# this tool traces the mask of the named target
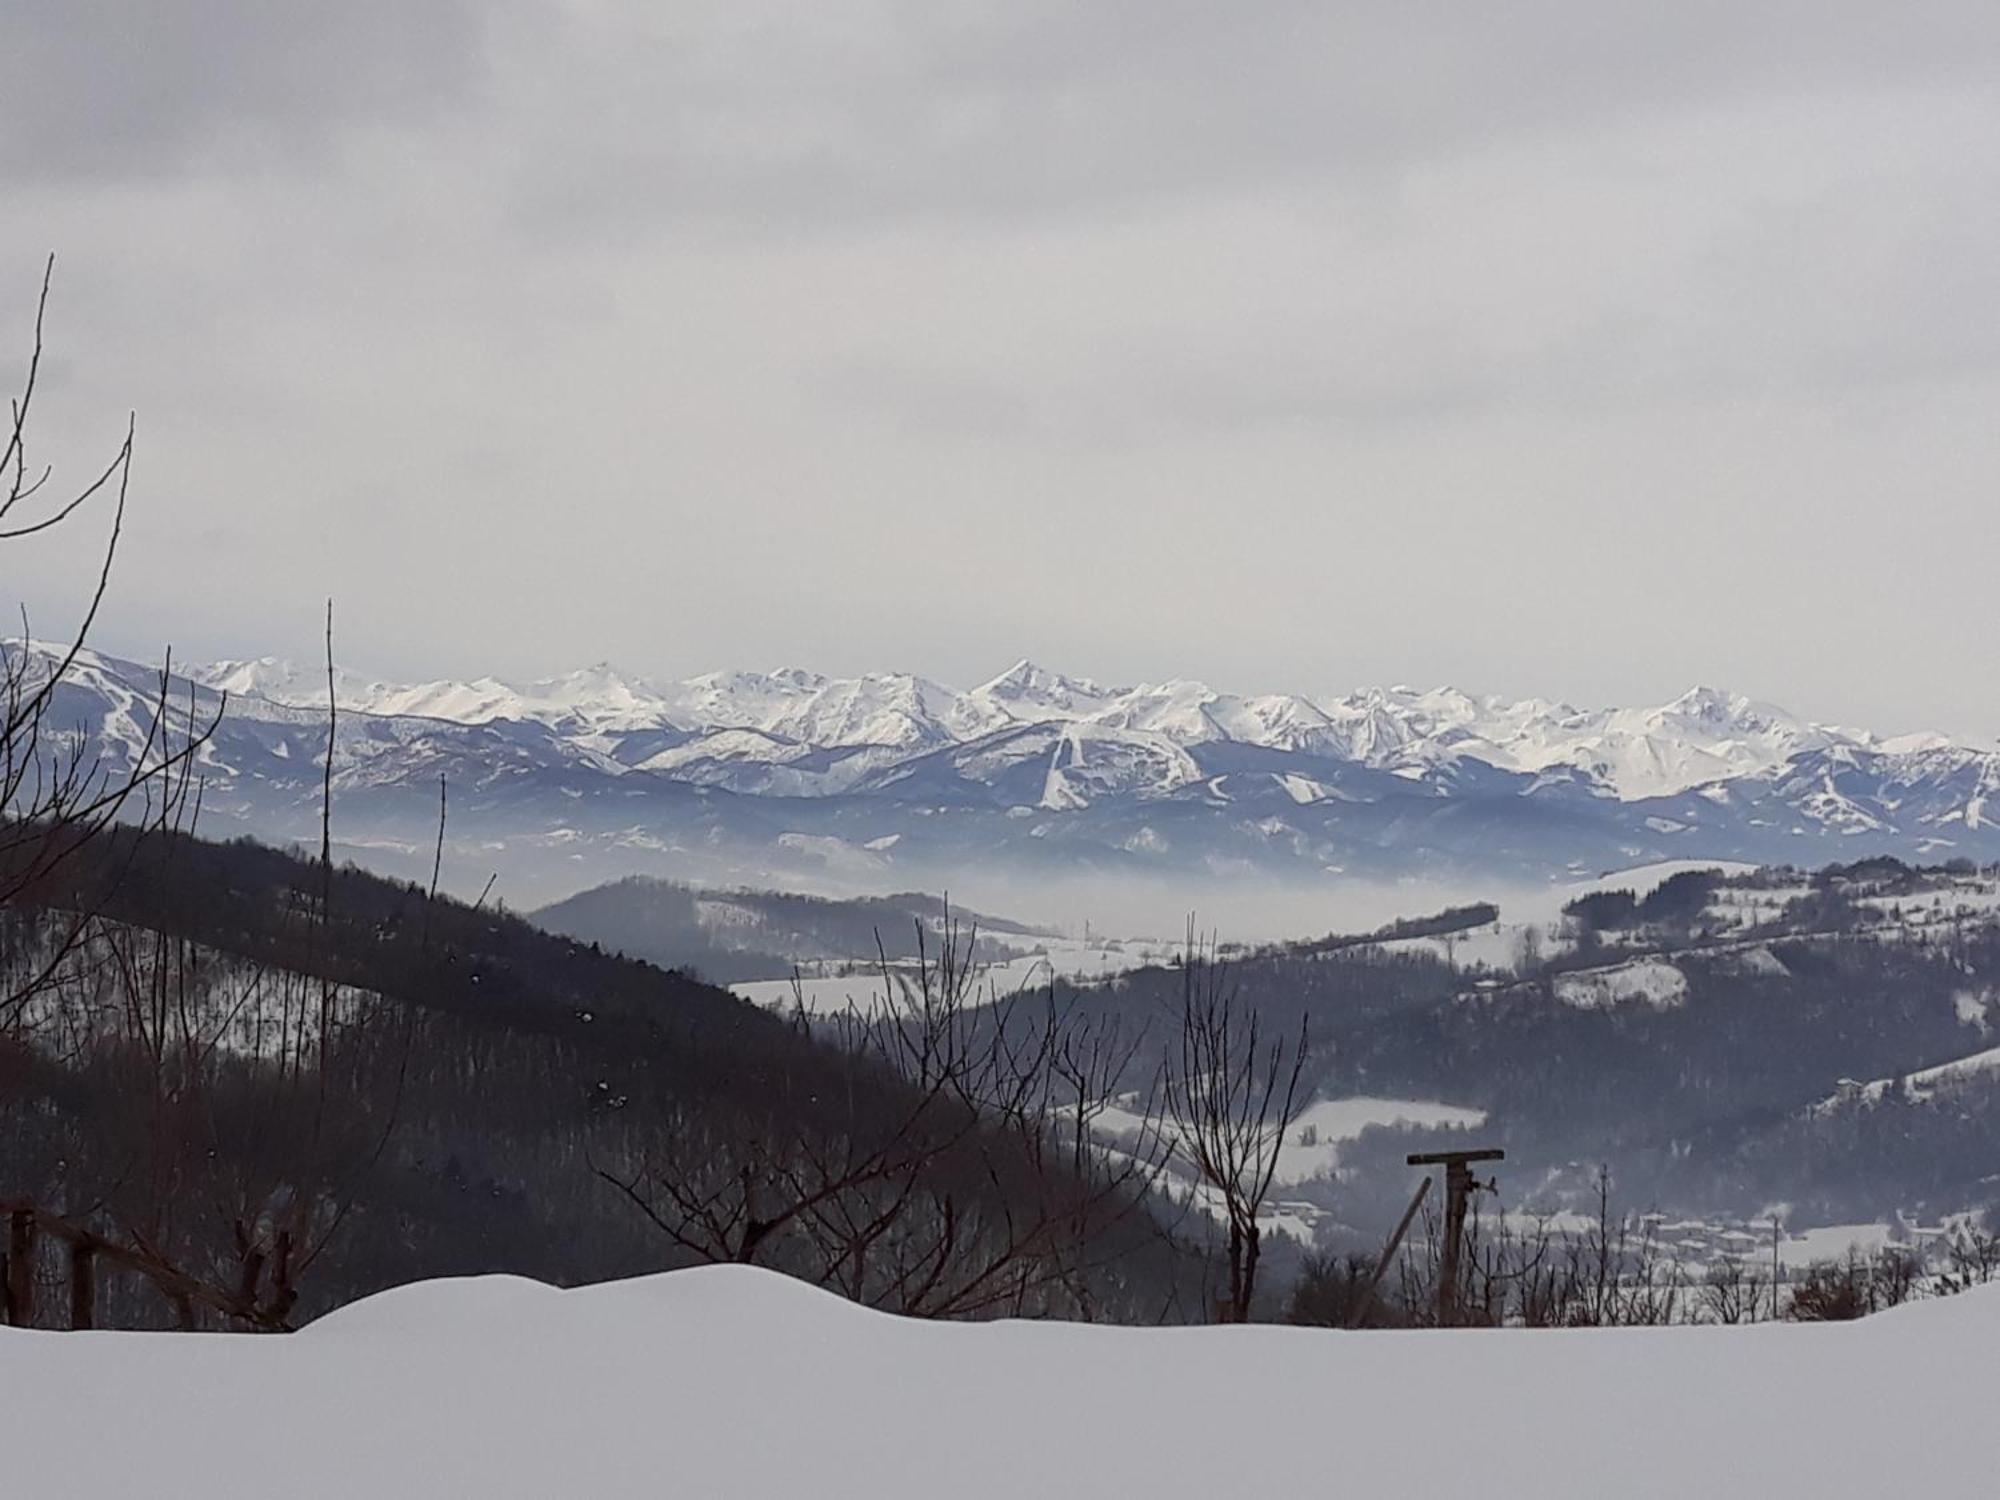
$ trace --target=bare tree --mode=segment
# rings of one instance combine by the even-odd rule
[[[71,1247],[72,1319],[92,1316],[90,1263],[97,1258],[139,1274],[166,1295],[190,1327],[199,1308],[237,1324],[269,1330],[289,1327],[303,1277],[339,1232],[394,1127],[410,1042],[408,1006],[400,1029],[387,1024],[391,1002],[337,982],[330,830],[334,726],[330,632],[326,793],[315,892],[284,907],[282,921],[304,925],[288,948],[306,961],[266,963],[209,948],[164,927],[87,914],[108,885],[138,876],[154,890],[169,885],[200,815],[200,790],[191,760],[178,760],[155,779],[147,821],[110,832],[32,893],[43,905],[24,916],[58,933],[61,958],[46,970],[23,1035],[41,1054],[103,1081],[95,1108],[74,1122],[76,1167],[37,1184],[34,1195],[4,1198],[10,1217]],[[369,1082],[386,1074],[395,1082],[387,1097]],[[444,812],[441,788],[437,861],[443,856]],[[436,876],[425,900],[425,951]]]
[[[1216,1304],[1223,1321],[1247,1322],[1255,1292],[1262,1245],[1260,1216],[1276,1175],[1282,1145],[1299,1106],[1299,1082],[1309,1053],[1304,1017],[1296,1038],[1266,1040],[1258,1010],[1244,1005],[1212,938],[1199,939],[1191,919],[1182,956],[1182,991],[1176,1054],[1164,1077],[1164,1103],[1173,1151],[1184,1160],[1224,1223],[1227,1292]]]
[[[23,606],[20,639],[0,644],[0,914],[7,910],[138,804],[142,818],[172,816],[186,781],[175,777],[192,763],[215,723],[196,724],[192,696],[175,735],[170,656],[152,703],[137,706],[143,716],[141,742],[112,760],[90,736],[61,722],[60,693],[87,659],[86,643],[105,599],[123,532],[136,428],[131,417],[111,460],[74,488],[51,488],[55,469],[30,460],[31,423],[44,353],[44,332],[55,258],[49,257],[37,299],[30,353],[0,441],[0,542],[7,556],[85,518],[108,502],[111,514],[92,588],[67,630],[67,645],[38,644]],[[90,914],[80,912],[0,988],[0,1033],[16,1028],[22,1013],[84,935]]]
[[[1720,1273],[1698,1292],[1689,1288],[1685,1267],[1662,1250],[1652,1215],[1635,1220],[1613,1206],[1609,1168],[1600,1167],[1595,1181],[1595,1214],[1582,1229],[1555,1232],[1545,1218],[1520,1219],[1497,1213],[1490,1227],[1483,1220],[1477,1198],[1465,1224],[1456,1263],[1459,1281],[1451,1318],[1454,1326],[1592,1327],[1664,1325],[1726,1310],[1735,1321],[1753,1321],[1766,1294],[1759,1276],[1738,1266],[1726,1283]],[[1439,1278],[1445,1274],[1445,1230],[1439,1215],[1426,1208],[1423,1231],[1400,1261],[1392,1320],[1412,1326],[1437,1326]]]
[[[748,1116],[716,1126],[712,1114],[694,1109],[644,1143],[624,1167],[596,1169],[683,1252],[701,1260],[762,1264],[790,1272],[868,1304],[929,1318],[1034,1313],[1096,1316],[1122,1249],[1156,1236],[1146,1206],[1165,1156],[1148,1090],[1125,1087],[1141,1038],[1079,1016],[1056,992],[995,994],[974,961],[977,933],[961,927],[947,909],[936,945],[920,923],[914,968],[898,968],[878,946],[882,1002],[835,1016],[821,1030],[841,1058],[849,1087],[805,1093],[783,1083]],[[801,1006],[797,1041],[815,1046]]]
[[[1709,1265],[1698,1290],[1698,1309],[1709,1321],[1727,1325],[1755,1323],[1770,1311],[1771,1297],[1762,1271],[1741,1256],[1721,1257]]]
[[[1939,1291],[1948,1294],[1965,1290],[1974,1285],[1983,1285],[2000,1278],[2000,1235],[1983,1229],[1974,1223],[1962,1223],[1954,1228],[1946,1238],[1944,1249],[1946,1268],[1939,1276]]]

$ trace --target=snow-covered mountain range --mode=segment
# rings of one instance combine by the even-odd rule
[[[1046,807],[1067,809],[1089,799],[1062,774],[1071,764],[1124,760],[1138,778],[1102,789],[1166,793],[1205,778],[1198,748],[1226,743],[1357,764],[1419,778],[1462,759],[1513,772],[1574,774],[1623,801],[1668,795],[1720,780],[1773,771],[1802,753],[1834,749],[1904,757],[1955,748],[1941,735],[1889,739],[1805,722],[1774,706],[1701,686],[1660,707],[1586,710],[1547,700],[1478,697],[1456,690],[1370,689],[1341,696],[1235,695],[1187,679],[1122,688],[1064,676],[1024,660],[981,686],[962,692],[907,673],[832,679],[803,670],[715,673],[657,686],[602,665],[517,687],[493,678],[404,685],[337,673],[336,694],[341,709],[375,716],[431,718],[466,724],[535,723],[622,766],[740,790],[765,792],[770,768],[795,767],[782,790],[802,796],[840,792],[942,749],[990,758],[1022,729],[1052,729],[1069,752],[1051,765]],[[325,675],[268,658],[192,668],[188,674],[204,687],[315,709],[327,698]]]
[[[636,868],[701,880],[831,876],[860,884],[946,879],[965,867],[1128,869],[1165,875],[1502,874],[1548,878],[1654,858],[1723,857],[1815,863],[1867,853],[2000,859],[2000,753],[1931,735],[1890,738],[1806,721],[1768,704],[1701,687],[1659,707],[1597,709],[1402,687],[1329,695],[1235,695],[1189,681],[1110,687],[1022,662],[969,691],[898,673],[835,679],[800,670],[716,673],[658,685],[600,666],[520,686],[493,679],[397,684],[337,673],[339,818],[359,844],[380,850],[424,846],[440,776],[450,786],[456,833],[504,855],[535,851],[565,868],[556,883],[578,885]],[[206,760],[211,812],[268,837],[299,837],[315,823],[326,675],[268,659],[189,667],[174,700],[199,718],[229,704]],[[156,670],[89,652],[63,690],[69,714],[114,750],[143,736]]]

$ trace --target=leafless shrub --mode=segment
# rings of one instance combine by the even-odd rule
[[[1859,1254],[1851,1252],[1844,1262],[1821,1262],[1808,1267],[1793,1287],[1785,1316],[1794,1321],[1845,1321],[1859,1318],[1874,1310],[1869,1265]]]
[[[312,959],[307,969],[260,963],[211,949],[175,933],[91,913],[92,900],[137,874],[154,887],[169,885],[201,811],[193,760],[178,756],[153,778],[147,821],[112,833],[73,861],[74,880],[45,873],[32,908],[7,914],[13,932],[40,934],[27,966],[37,983],[17,1013],[17,1037],[30,1051],[90,1083],[95,1107],[69,1121],[57,1157],[66,1167],[27,1196],[11,1183],[10,1211],[28,1213],[51,1237],[149,1278],[191,1318],[197,1305],[238,1324],[273,1329],[287,1327],[304,1277],[352,1209],[361,1177],[383,1152],[400,1098],[362,1087],[363,1077],[401,1076],[392,1055],[408,1046],[408,1030],[390,1025],[388,1002],[335,983],[331,948],[330,775],[316,892],[286,908],[285,921],[303,926],[289,948]],[[329,705],[328,761],[334,749]]]
[[[2000,1279],[2000,1235],[1967,1223],[1956,1228],[1945,1238],[1943,1249],[1945,1268],[1938,1276],[1938,1290],[1943,1294],[1951,1294]]]
[[[1697,1315],[1705,1321],[1727,1325],[1755,1323],[1768,1314],[1771,1306],[1771,1289],[1764,1274],[1756,1265],[1742,1257],[1726,1256],[1709,1264],[1697,1292]]]
[[[1870,1256],[1851,1249],[1844,1260],[1816,1262],[1795,1282],[1785,1315],[1793,1321],[1845,1321],[1892,1308],[1921,1296],[1924,1290],[1924,1262],[1918,1253],[1905,1247],[1889,1245]]]
[[[1154,1236],[1146,1205],[1167,1154],[1148,1087],[1129,1091],[1126,1078],[1142,1040],[1114,1023],[1093,1023],[1065,1005],[1057,992],[993,994],[973,960],[977,937],[947,912],[935,946],[920,924],[914,972],[879,959],[886,1002],[833,1018],[826,1035],[843,1057],[849,1085],[837,1095],[793,1093],[785,1084],[751,1117],[704,1125],[693,1114],[654,1135],[623,1165],[595,1170],[694,1260],[762,1264],[791,1272],[867,1304],[917,1316],[959,1317],[1038,1312],[1093,1317],[1118,1280],[1118,1257],[1136,1241]],[[1133,1124],[1116,1136],[1105,1128],[1114,1109]]]
[[[1583,1228],[1558,1230],[1543,1218],[1485,1218],[1475,1197],[1458,1258],[1460,1284],[1451,1303],[1456,1326],[1560,1328],[1661,1325],[1700,1319],[1721,1288],[1691,1285],[1686,1269],[1661,1248],[1652,1217],[1636,1219],[1614,1208],[1609,1170],[1598,1169],[1594,1215]],[[1444,1265],[1441,1216],[1430,1210],[1386,1283],[1390,1309],[1377,1321],[1398,1326],[1425,1327],[1438,1324],[1438,1281]],[[1738,1267],[1727,1293],[1734,1321],[1752,1321],[1764,1292],[1761,1278]]]
[[[1333,1328],[1349,1328],[1359,1326],[1387,1326],[1399,1320],[1394,1307],[1369,1294],[1375,1283],[1376,1258],[1367,1255],[1309,1252],[1287,1296],[1284,1311],[1285,1321],[1294,1324]]]
[[[4,912],[137,806],[145,818],[168,816],[185,789],[185,774],[214,725],[196,725],[191,702],[175,738],[170,668],[163,668],[155,701],[135,707],[143,738],[115,763],[98,752],[91,738],[60,721],[60,694],[86,657],[86,644],[106,596],[124,528],[136,429],[131,418],[110,460],[74,489],[51,488],[55,469],[30,461],[31,426],[44,352],[44,332],[55,259],[49,257],[37,299],[30,352],[0,442],[0,555],[18,558],[24,545],[77,525],[108,503],[112,512],[93,586],[67,628],[67,646],[47,646],[36,643],[23,609],[20,640],[0,643],[0,912]],[[40,954],[40,963],[15,972],[0,992],[0,1034],[11,1030],[87,929],[89,913],[80,911]]]
[[[1223,1321],[1248,1321],[1263,1248],[1259,1215],[1271,1191],[1281,1148],[1299,1106],[1299,1082],[1309,1052],[1303,1017],[1297,1038],[1266,1041],[1257,1009],[1244,1005],[1213,940],[1200,939],[1190,921],[1181,961],[1182,991],[1175,1052],[1164,1079],[1165,1112],[1174,1152],[1188,1165],[1201,1189],[1214,1196],[1224,1222],[1227,1291],[1215,1304]]]

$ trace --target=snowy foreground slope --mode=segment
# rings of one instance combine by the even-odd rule
[[[86,1496],[809,1496],[902,1497],[1435,1495],[1828,1497],[1980,1492],[1991,1472],[1991,1375],[2000,1365],[2000,1289],[1914,1305],[1860,1324],[1570,1332],[1336,1333],[1285,1328],[1118,1330],[1047,1324],[935,1325],[891,1319],[756,1269],[706,1268],[565,1293],[508,1277],[418,1284],[359,1303],[291,1337],[0,1331],[0,1465],[10,1494]]]

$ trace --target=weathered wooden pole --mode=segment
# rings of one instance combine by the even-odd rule
[[[1411,1201],[1375,1266],[1368,1283],[1349,1318],[1347,1326],[1351,1329],[1360,1327],[1372,1307],[1377,1290],[1421,1205],[1432,1187],[1433,1178],[1426,1176]]]
[[[1440,1326],[1456,1326],[1459,1315],[1458,1307],[1464,1227],[1471,1174],[1469,1168],[1461,1162],[1452,1161],[1446,1169],[1446,1205],[1443,1246],[1441,1251],[1438,1313]]]
[[[34,1256],[36,1224],[33,1209],[16,1207],[9,1216],[9,1223],[5,1309],[6,1320],[12,1327],[32,1327],[34,1316]]]
[[[73,1330],[88,1330],[94,1327],[96,1291],[96,1247],[90,1240],[80,1238],[71,1242],[69,1250],[71,1326]]]
[[[1458,1322],[1462,1251],[1467,1204],[1471,1193],[1483,1185],[1477,1182],[1470,1170],[1470,1162],[1504,1160],[1504,1151],[1497,1148],[1410,1154],[1406,1161],[1411,1166],[1442,1165],[1446,1168],[1445,1184],[1446,1200],[1437,1292],[1437,1313],[1439,1326],[1454,1326]]]

